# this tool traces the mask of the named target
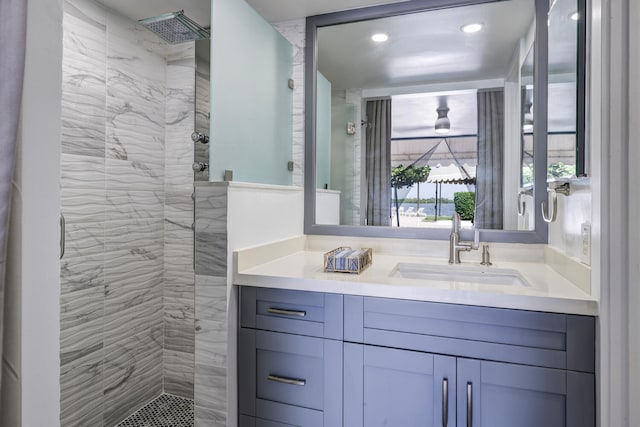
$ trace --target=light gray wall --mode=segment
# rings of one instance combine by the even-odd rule
[[[60,288],[58,256],[59,252],[59,235],[58,222],[60,194],[59,185],[60,84],[61,78],[62,0],[30,0],[27,7],[27,39],[25,73],[21,113],[23,126],[19,129],[15,171],[12,185],[13,197],[12,213],[9,236],[6,301],[9,324],[4,339],[5,357],[13,372],[3,375],[0,425],[20,425],[24,427],[55,426],[59,417],[59,337],[60,325],[59,296]]]

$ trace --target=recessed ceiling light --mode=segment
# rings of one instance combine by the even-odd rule
[[[387,41],[389,38],[388,34],[382,33],[376,33],[371,36],[371,39],[375,42],[379,43]]]
[[[461,30],[466,33],[473,33],[478,32],[483,29],[483,24],[479,23],[470,23],[472,24],[468,24],[461,27]]]
[[[580,17],[578,12],[574,12],[569,15],[569,18],[574,21],[578,21]]]

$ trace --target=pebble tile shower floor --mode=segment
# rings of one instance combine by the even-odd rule
[[[191,400],[167,394],[163,394],[158,397],[144,406],[117,425],[116,427],[194,427],[194,416],[193,401]]]

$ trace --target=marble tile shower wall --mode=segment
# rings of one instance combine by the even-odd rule
[[[187,324],[193,321],[193,279],[190,234],[183,231],[192,223],[191,179],[192,146],[180,142],[191,133],[180,133],[193,122],[193,97],[193,64],[186,88],[176,84],[186,74],[193,52],[174,52],[147,30],[91,1],[71,0],[64,2],[61,187],[61,209],[67,220],[66,253],[61,263],[61,426],[111,426],[162,392],[164,388],[178,394],[189,389],[192,381],[193,339],[189,340]],[[186,176],[179,165],[185,162]]]
[[[195,427],[226,427],[227,401],[227,268],[227,213],[228,185],[221,184],[196,185],[196,258],[195,262],[196,274],[196,332],[195,355]]]
[[[204,58],[198,56],[196,60],[196,105],[195,130],[206,135],[210,135],[209,126],[210,98],[209,94],[210,90],[210,63]],[[195,143],[195,154],[194,158],[195,162],[209,163],[209,144]],[[209,170],[194,172],[194,181],[208,181],[209,177]]]
[[[195,43],[167,46],[166,89],[165,152],[164,270],[164,337],[163,346],[164,368],[164,391],[182,397],[193,398],[194,355],[195,348],[194,325],[195,302],[194,249],[194,233],[192,227],[194,220],[193,180],[194,176],[191,166],[194,158],[194,146],[190,137],[195,121]]]

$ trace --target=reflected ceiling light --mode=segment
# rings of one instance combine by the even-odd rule
[[[483,23],[471,23],[461,27],[461,31],[465,33],[475,33],[481,31],[483,27]]]
[[[389,39],[389,35],[385,33],[376,33],[371,36],[371,38],[374,42],[381,43],[386,41]]]
[[[435,132],[439,134],[446,134],[450,132],[450,128],[451,126],[450,121],[447,115],[449,111],[449,107],[440,107],[436,109],[438,117],[435,123]]]
[[[580,17],[578,12],[574,12],[569,15],[569,18],[574,21],[578,21]]]
[[[528,132],[532,131],[534,126],[532,125],[534,124],[533,119],[533,115],[531,111],[532,106],[532,102],[527,102],[525,105],[525,113],[523,119],[523,131]]]

